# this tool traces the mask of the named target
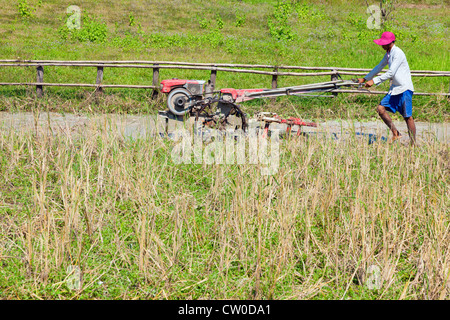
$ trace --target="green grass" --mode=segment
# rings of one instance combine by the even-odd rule
[[[380,30],[369,30],[366,26],[367,15],[364,1],[320,3],[313,1],[298,2],[296,6],[287,0],[282,6],[275,1],[214,1],[206,3],[199,1],[182,2],[168,1],[161,3],[134,1],[111,2],[108,6],[86,2],[81,3],[82,29],[71,35],[65,24],[67,17],[65,10],[72,3],[56,1],[40,2],[31,0],[26,3],[34,10],[31,16],[21,15],[16,2],[5,3],[0,21],[0,55],[6,59],[120,60],[162,60],[196,62],[233,63],[371,68],[377,64],[385,52],[371,41],[386,29],[397,33],[397,43],[406,53],[411,69],[449,70],[449,43],[446,38],[449,25],[444,8],[449,5],[444,1],[424,2],[399,6],[393,13],[394,18]],[[129,102],[122,103],[118,98],[113,108],[107,103],[102,107],[109,111],[131,111],[126,106],[133,100],[133,112],[151,112],[163,108],[164,104],[151,103],[146,93],[136,93],[132,90],[105,90],[111,94],[118,95]],[[96,75],[95,68],[46,67],[44,77],[47,82],[94,83]],[[429,97],[416,100],[416,116],[421,120],[448,121],[449,107],[448,100]],[[110,84],[151,84],[151,70],[106,68],[103,83]],[[352,107],[353,113],[362,118],[369,119],[380,97],[351,97],[332,103],[332,112],[324,117],[342,117],[341,109],[347,109],[358,100],[358,107]],[[253,88],[270,86],[271,77],[218,72],[217,87]],[[89,96],[91,92],[85,89],[45,88],[46,92],[55,102],[48,108],[59,109],[62,103],[57,99],[77,101],[81,97]],[[12,105],[30,105],[25,101],[33,96],[33,90],[2,87],[1,96],[16,96],[20,100],[2,99],[1,110],[10,110]],[[448,92],[449,78],[414,78],[416,92]],[[34,68],[8,68],[0,76],[0,82],[35,81],[36,76]],[[209,71],[175,70],[161,69],[160,79],[176,78],[209,79]],[[286,77],[279,77],[279,87],[329,80],[329,77]],[[313,117],[318,106],[326,103],[302,100],[301,104],[307,105],[305,117]],[[437,107],[439,115],[430,119],[426,109],[430,104]],[[287,98],[271,107],[277,111],[286,100],[296,104],[301,103]],[[389,83],[384,83],[377,89],[386,90]],[[277,30],[268,21],[276,21]]]
[[[45,124],[36,130],[2,131],[0,137],[0,245],[0,298],[11,299],[376,299],[429,299],[448,298],[445,257],[449,243],[448,233],[449,217],[449,147],[447,142],[429,141],[416,148],[380,142],[368,146],[366,141],[355,139],[338,142],[316,139],[282,140],[279,170],[272,176],[262,176],[259,165],[228,165],[174,164],[170,156],[175,142],[150,137],[134,140],[124,139],[117,130],[107,129],[108,117],[100,117],[98,121],[79,129],[71,139],[58,131],[54,136],[45,134]],[[83,275],[81,290],[70,290],[65,282],[69,265],[79,266]],[[371,264],[380,267],[383,283],[380,289],[369,289],[364,273]]]

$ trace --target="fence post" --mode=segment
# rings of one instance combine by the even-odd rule
[[[276,66],[275,65],[274,70],[275,74],[272,75],[272,82],[271,87],[272,89],[276,89],[278,87],[277,83],[278,75],[278,67]],[[272,97],[271,100],[272,103],[275,103],[276,101],[276,97]]]
[[[96,90],[96,94],[97,96],[104,92],[101,86],[99,85],[102,83],[103,79],[103,66],[98,66],[97,69],[97,74],[96,83],[98,86]]]
[[[211,91],[214,91],[216,83],[216,79],[217,75],[216,65],[215,64],[213,69],[211,69],[210,81],[210,85]]]
[[[272,89],[276,89],[277,87],[278,69],[276,66],[274,69],[274,73],[275,71],[277,74],[272,75]]]
[[[210,78],[205,87],[205,97],[212,97],[214,91],[216,79],[217,73],[216,66],[214,66],[212,70],[211,68],[211,73]]]
[[[152,99],[156,99],[156,98],[158,95],[158,89],[160,84],[159,81],[159,65],[157,64],[156,63],[153,67],[153,76],[152,85],[156,87],[157,88],[153,89],[152,95]]]
[[[333,69],[335,70],[331,70],[334,72],[335,72],[335,73],[331,75],[331,81],[337,81],[338,79],[338,73],[336,69]],[[332,95],[336,97],[338,94],[337,92],[333,92]]]
[[[37,68],[37,83],[43,83],[44,70],[42,66],[40,64]],[[43,86],[41,85],[36,85],[36,91],[38,99],[43,97]]]

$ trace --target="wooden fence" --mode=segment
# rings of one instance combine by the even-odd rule
[[[278,88],[278,77],[283,76],[305,77],[310,76],[326,76],[331,77],[331,80],[337,80],[340,75],[364,76],[372,69],[354,68],[325,67],[285,66],[258,65],[248,64],[222,64],[200,63],[177,62],[161,61],[70,61],[48,60],[0,60],[0,68],[17,67],[35,67],[37,75],[36,82],[18,82],[10,83],[0,82],[1,86],[36,86],[37,97],[43,97],[43,86],[74,87],[90,87],[95,88],[97,93],[101,93],[103,88],[126,88],[153,89],[153,97],[157,96],[160,86],[159,73],[160,69],[177,69],[210,70],[211,89],[215,87],[218,72],[248,73],[271,76],[271,88]],[[48,83],[44,82],[44,66],[87,67],[93,67],[97,68],[97,75],[95,83]],[[137,85],[103,84],[103,78],[104,68],[143,68],[152,69],[153,73],[152,85]],[[414,77],[450,77],[450,71],[412,70],[410,74]],[[353,90],[335,89],[332,94],[343,93],[374,94],[387,94],[383,91]],[[431,93],[415,92],[414,95],[433,95],[450,96],[450,85],[449,87],[449,93]],[[298,70],[309,72],[291,72]],[[269,69],[267,70],[256,70],[258,69]]]

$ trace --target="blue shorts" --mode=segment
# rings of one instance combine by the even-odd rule
[[[412,100],[413,92],[410,90],[409,90],[397,95],[393,95],[387,94],[382,100],[379,104],[385,107],[387,111],[394,113],[398,112],[405,118],[412,117]]]

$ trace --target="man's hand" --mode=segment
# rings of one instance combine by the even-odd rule
[[[357,80],[359,84],[364,83],[366,80],[363,78],[358,78]]]
[[[366,82],[365,85],[366,87],[370,87],[373,86],[374,82],[373,80],[370,80]]]

